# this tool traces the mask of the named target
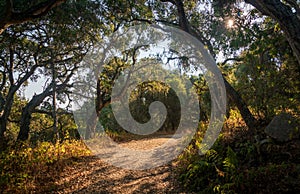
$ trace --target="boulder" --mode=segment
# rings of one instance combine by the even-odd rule
[[[296,119],[290,114],[286,113],[282,113],[274,117],[267,127],[264,129],[265,133],[276,141],[281,142],[287,142],[293,139],[299,138],[299,132],[300,128],[298,123]]]

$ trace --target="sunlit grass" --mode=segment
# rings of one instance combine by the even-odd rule
[[[59,143],[54,144],[49,142],[43,142],[39,143],[36,147],[32,148],[28,146],[24,146],[21,148],[16,149],[12,148],[0,154],[0,167],[1,171],[0,178],[0,186],[4,191],[9,193],[14,192],[29,192],[35,190],[39,185],[38,181],[41,177],[45,177],[49,172],[50,166],[56,166],[57,173],[59,173],[59,169],[62,169],[65,164],[64,163],[68,161],[69,158],[73,158],[87,156],[91,154],[90,152],[82,141],[72,140],[67,140],[62,143],[58,144]]]

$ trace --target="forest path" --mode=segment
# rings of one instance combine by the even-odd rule
[[[176,174],[174,162],[152,169],[142,170],[129,170],[117,167],[107,163],[95,156],[80,158],[71,165],[66,166],[60,174],[58,179],[55,181],[57,193],[120,193],[124,194],[131,193],[184,193],[176,179]],[[148,149],[151,147],[157,147],[170,139],[170,136],[163,135],[165,136],[154,137],[143,139],[139,139],[121,143],[122,146],[137,149]]]

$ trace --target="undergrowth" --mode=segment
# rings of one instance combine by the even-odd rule
[[[241,138],[236,138],[229,140],[225,136],[226,130],[219,137],[211,149],[203,155],[198,155],[198,147],[202,139],[200,134],[195,138],[193,142],[179,158],[179,165],[180,180],[183,186],[191,192],[202,193],[251,193],[300,193],[300,157],[300,141],[296,140],[288,143],[280,144],[270,141],[261,143],[250,137],[245,135]]]
[[[10,193],[14,192],[21,193],[29,193],[32,191],[36,191],[41,185],[41,180],[47,177],[51,178],[51,173],[48,171],[58,171],[54,173],[59,173],[62,168],[69,162],[71,162],[67,159],[73,158],[82,157],[90,155],[90,151],[86,147],[83,142],[76,140],[67,140],[61,143],[42,142],[37,144],[37,146],[33,147],[24,145],[20,147],[16,148],[10,148],[0,154],[0,167],[1,171],[0,178],[0,187],[2,191],[1,193]]]

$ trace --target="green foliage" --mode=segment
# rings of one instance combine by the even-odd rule
[[[174,91],[171,86],[163,83],[157,82],[144,82],[138,86],[138,89],[135,94],[132,94],[130,101],[129,107],[133,117],[137,121],[141,123],[147,123],[150,119],[150,115],[148,110],[151,103],[155,101],[161,102],[166,106],[167,112],[167,116],[166,120],[163,125],[159,130],[162,131],[172,131],[176,130],[180,121],[180,111],[181,109],[179,100],[176,93]],[[182,87],[182,90],[178,90],[184,92],[185,92],[185,87],[182,83],[175,79],[171,79],[179,84],[176,86]]]
[[[50,142],[54,143],[58,140],[56,136],[56,132],[53,129],[53,120],[52,116],[46,114],[34,113],[32,116],[30,128],[31,129],[30,134],[30,143],[32,144],[36,144],[40,141],[41,142]],[[74,120],[73,115],[69,113],[63,114],[58,114],[65,110],[59,109],[57,118],[58,122],[57,126],[59,130],[59,134],[60,138],[59,141],[72,140],[79,140],[80,136],[77,130],[77,127]]]
[[[150,118],[150,115],[148,110],[151,103],[155,101],[160,101],[166,106],[167,110],[167,117],[165,122],[159,131],[172,131],[176,129],[179,123],[180,119],[180,105],[179,100],[174,91],[170,87],[165,84],[160,83],[156,82],[146,82],[139,84],[137,89],[131,94],[130,101],[129,105],[131,113],[133,117],[137,122],[144,123],[148,122]],[[117,122],[112,111],[111,106],[107,106],[102,109],[100,115],[100,121],[104,128],[110,131],[120,132],[124,130]]]
[[[190,164],[184,169],[184,173],[181,174],[180,179],[184,184],[184,186],[192,191],[196,191],[200,193],[214,193],[214,188],[220,184],[224,178],[226,171],[223,171],[222,168],[223,159],[222,154],[217,151],[218,150],[210,149],[204,156],[200,157],[196,157],[195,161]],[[225,166],[229,163],[225,163],[224,161],[224,166]],[[226,168],[227,171],[230,168]]]
[[[201,121],[205,121],[205,122],[209,120],[209,117],[211,109],[211,100],[208,86],[207,82],[204,78],[204,76],[200,74],[199,76],[191,76],[190,80],[192,83],[198,96],[200,109],[200,117]]]
[[[232,148],[228,146],[226,154],[226,156],[223,162],[224,168],[226,172],[231,172],[231,171],[235,172],[237,170],[238,166],[238,161],[236,153],[231,149]]]
[[[111,105],[108,106],[103,108],[101,111],[100,115],[101,115],[99,119],[103,127],[108,131],[112,133],[116,132],[120,132],[124,130],[123,129],[118,123],[116,120],[112,111]]]
[[[281,32],[276,30],[277,25],[268,19],[264,21],[265,30],[257,32],[260,38],[253,42],[250,46],[249,50],[242,53],[241,56],[242,60],[233,64],[227,64],[226,74],[228,78],[241,94],[243,98],[250,107],[254,114],[260,119],[269,121],[277,114],[282,111],[299,112],[299,107],[300,103],[299,99],[299,74],[300,76],[299,66],[285,38]]]

